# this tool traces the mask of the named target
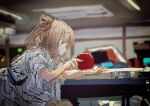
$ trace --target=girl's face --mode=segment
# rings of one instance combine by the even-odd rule
[[[67,43],[62,43],[62,41],[61,42],[60,40],[58,49],[59,53],[60,56],[65,56],[66,52],[67,48],[66,50]]]

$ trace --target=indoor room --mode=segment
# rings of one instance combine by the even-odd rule
[[[149,84],[150,64],[150,7],[149,9],[150,1],[148,0],[1,0],[0,3],[0,106],[150,106]]]

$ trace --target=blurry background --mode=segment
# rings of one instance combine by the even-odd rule
[[[44,13],[52,15],[65,21],[74,29],[76,37],[76,41],[74,46],[70,49],[69,53],[69,57],[76,56],[87,48],[92,48],[110,45],[115,47],[122,55],[126,60],[132,60],[135,62],[136,58],[141,58],[141,54],[139,57],[135,51],[134,44],[144,44],[145,55],[148,60],[146,61],[150,61],[149,55],[150,43],[149,45],[150,37],[150,7],[149,9],[150,4],[150,0],[1,0],[0,3],[0,61],[1,67],[6,66],[15,57],[21,54],[25,49],[24,45],[24,41],[27,35],[37,23],[41,14]],[[143,45],[142,47],[138,45],[137,49],[143,50]]]
[[[115,54],[122,58],[119,60],[125,60],[128,64],[129,67],[141,67],[150,66],[150,0],[0,0],[0,68],[8,66],[11,61],[12,61],[24,52],[26,48],[25,49],[24,41],[26,37],[35,26],[37,23],[41,14],[48,14],[61,19],[67,22],[71,26],[75,32],[76,41],[74,45],[68,52],[68,58],[74,57],[81,53],[85,51],[94,50],[99,50],[99,47],[103,49],[109,47],[108,53],[113,62],[117,62]],[[83,106],[99,106],[99,104],[107,104],[108,106],[109,101],[103,101],[111,98],[104,98],[94,99],[94,98],[86,100],[80,100],[80,104]],[[104,65],[111,65],[110,62],[105,62],[106,58],[104,58],[106,55],[102,50],[103,55],[98,55],[101,57],[95,58],[102,60],[103,59],[103,63],[107,63]],[[119,102],[111,103],[114,105],[116,103],[117,106],[121,106],[120,100]],[[112,100],[116,99],[121,100],[121,97],[113,97]],[[112,50],[116,50],[119,52],[115,53]],[[113,48],[111,51],[112,46]]]

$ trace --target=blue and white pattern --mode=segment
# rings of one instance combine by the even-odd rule
[[[45,106],[47,102],[52,101],[59,101],[60,99],[60,91],[61,79],[57,79],[52,81],[53,82],[46,82],[39,74],[42,68],[47,68],[50,70],[52,70],[56,68],[57,66],[53,61],[49,54],[45,51],[39,48],[33,48],[32,50],[28,50],[23,53],[20,57],[13,62],[12,61],[11,67],[16,80],[19,80],[25,78],[27,75],[28,77],[26,81],[23,85],[19,86],[15,86],[11,84],[7,78],[7,73],[6,69],[0,69],[0,99],[7,101],[5,105],[8,106],[13,106],[17,104],[18,104],[21,106]]]

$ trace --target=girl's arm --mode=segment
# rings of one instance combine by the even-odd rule
[[[49,82],[56,79],[60,76],[67,70],[71,70],[76,68],[78,64],[77,65],[77,61],[82,61],[78,59],[72,59],[67,62],[62,66],[61,66],[54,70],[50,70],[46,68],[42,68],[39,74],[40,74],[40,76],[48,82]]]
[[[62,77],[64,77],[66,79],[75,79],[81,77],[85,75],[93,75],[94,74],[94,70],[90,69],[88,70],[81,70],[83,71],[79,70],[69,70],[64,72]]]
[[[55,70],[50,70],[46,68],[42,68],[40,72],[42,73],[39,73],[42,78],[48,82],[52,81],[56,79],[61,75],[62,75],[63,72],[64,74],[64,70],[65,72],[68,68],[68,66],[63,66],[59,67]]]
[[[83,70],[70,70],[66,71],[63,73],[63,77],[66,79],[73,79],[81,77],[87,75],[97,75],[102,73],[102,72],[107,70],[107,68],[103,67],[99,68],[98,69],[98,70],[91,69]]]

